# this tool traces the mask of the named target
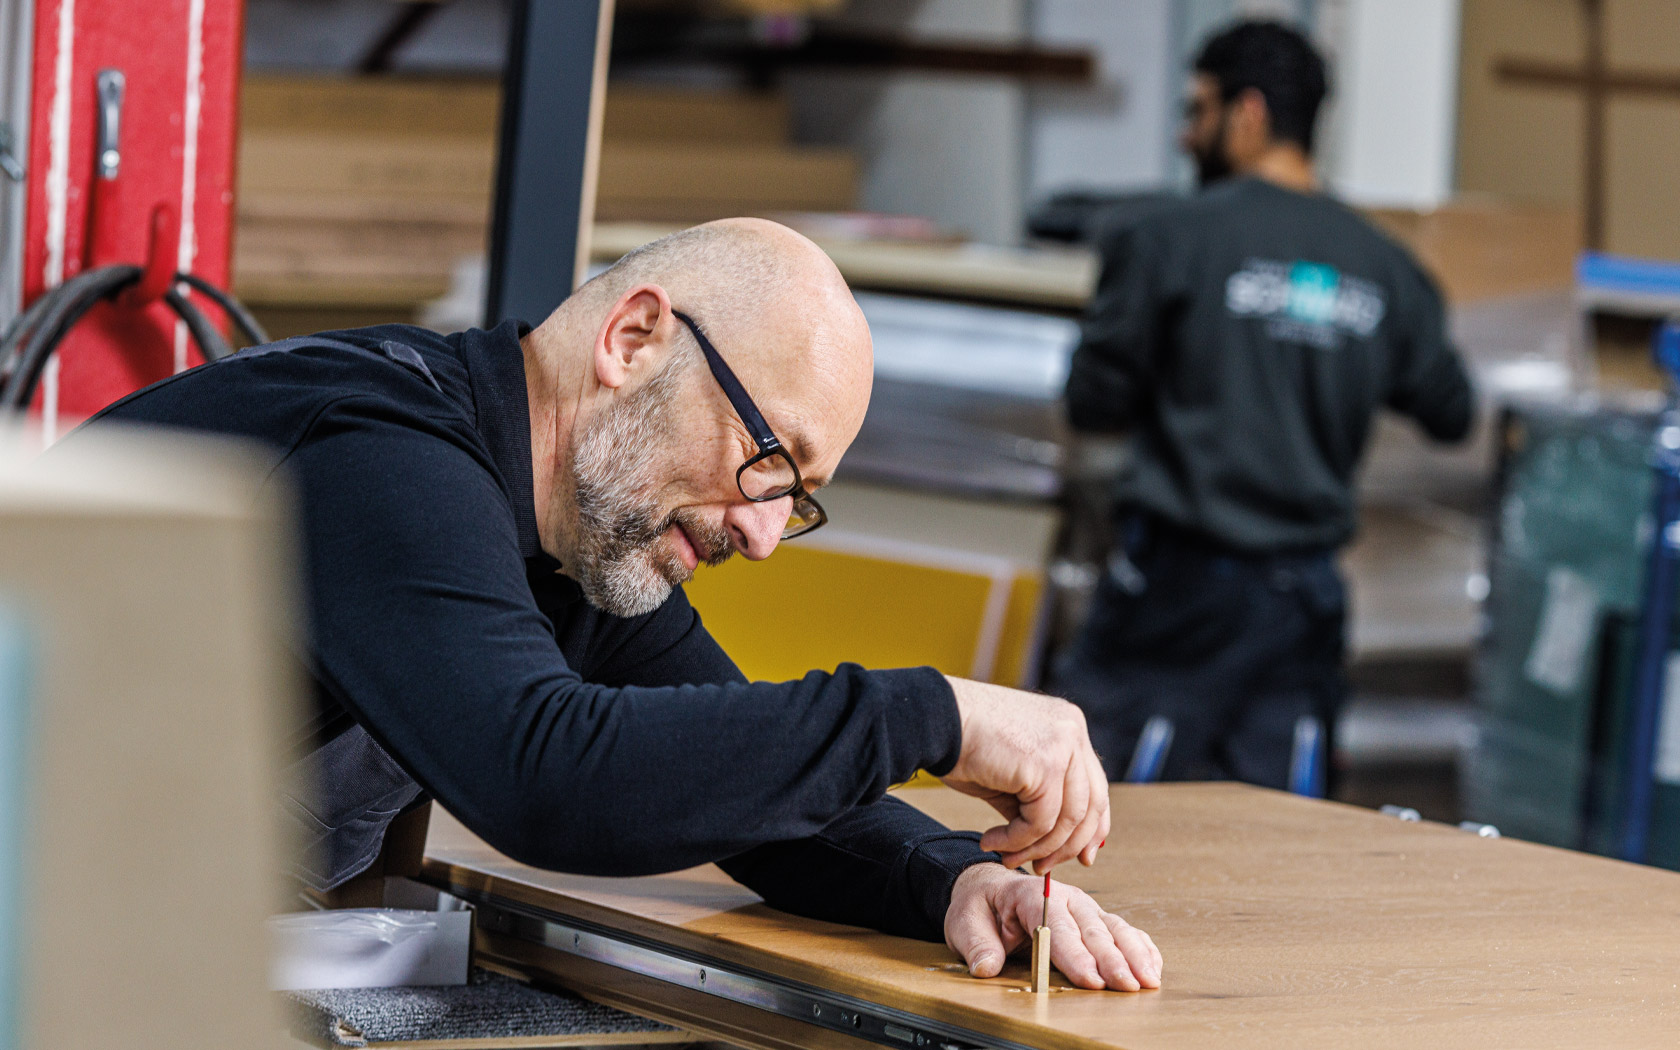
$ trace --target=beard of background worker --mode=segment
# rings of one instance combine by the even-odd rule
[[[1223,102],[1217,79],[1205,74],[1198,74],[1192,78],[1189,100],[1186,104],[1186,122],[1180,136],[1180,145],[1195,163],[1198,186],[1206,187],[1231,175],[1235,169],[1228,153],[1228,141],[1230,134],[1230,107]]]
[[[869,327],[836,267],[812,242],[776,223],[741,218],[684,230],[634,251],[568,297],[534,330],[514,321],[447,335],[401,324],[283,339],[183,373],[122,400],[95,418],[241,436],[296,491],[312,704],[287,738],[298,748],[283,809],[308,848],[292,869],[309,890],[331,893],[372,868],[395,817],[433,798],[493,847],[529,866],[596,875],[649,875],[711,862],[782,910],[950,944],[977,977],[994,977],[1042,915],[1042,881],[1012,868],[1094,862],[1110,827],[1108,786],[1078,710],[1065,701],[941,675],[935,668],[815,670],[793,682],[749,682],[703,626],[680,587],[701,563],[768,557],[782,540],[826,520],[816,499],[863,423],[874,371]],[[1077,889],[1057,882],[1050,905],[1054,963],[1076,986],[1125,990],[1159,986],[1161,957],[1150,939]],[[983,834],[951,831],[884,791],[921,768],[990,803],[1005,820]],[[798,613],[767,604],[766,620]]]
[[[1080,705],[1110,774],[1119,777],[1132,757],[1164,779],[1230,779],[1319,794],[1344,691],[1345,588],[1335,561],[1355,526],[1354,476],[1377,411],[1385,406],[1410,416],[1436,441],[1461,441],[1473,423],[1475,400],[1464,366],[1448,341],[1441,295],[1413,258],[1358,214],[1320,191],[1311,155],[1315,120],[1328,86],[1325,64],[1302,34],[1282,24],[1251,20],[1212,35],[1195,61],[1181,144],[1198,165],[1200,192],[1136,219],[1111,221],[1097,237],[1103,268],[1070,367],[1065,398],[1076,430],[1130,433],[1130,453],[1111,485],[1112,551],[1077,636],[1056,659],[1048,689]]]

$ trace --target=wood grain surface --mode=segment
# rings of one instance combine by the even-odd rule
[[[709,867],[651,878],[613,880],[548,873],[508,862],[446,817],[433,820],[428,876],[658,939],[664,943],[1045,1048],[1421,1048],[1650,1048],[1680,1045],[1680,875],[1511,840],[1489,840],[1440,825],[1405,823],[1364,810],[1232,784],[1115,786],[1115,827],[1096,867],[1062,866],[1055,872],[1153,935],[1166,958],[1163,990],[1130,994],[1072,989],[1058,976],[1048,997],[1026,993],[1027,961],[1019,958],[993,981],[970,978],[948,948],[785,915]],[[987,806],[941,788],[904,791],[903,797],[953,826],[983,828],[995,823]]]

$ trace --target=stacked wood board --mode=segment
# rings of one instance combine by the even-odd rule
[[[397,319],[447,290],[455,261],[484,253],[494,177],[500,98],[497,82],[479,78],[314,77],[260,75],[248,77],[244,87],[235,266],[236,290],[259,309],[363,308]],[[857,160],[845,151],[791,146],[787,100],[773,93],[699,92],[629,85],[608,90],[597,213],[615,219],[648,219],[684,224],[728,215],[850,208],[856,198]]]

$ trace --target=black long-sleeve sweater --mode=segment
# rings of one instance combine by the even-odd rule
[[[1077,429],[1132,431],[1134,453],[1115,481],[1115,502],[1122,511],[1143,511],[1231,548],[1259,552],[1334,547],[1346,541],[1354,530],[1353,480],[1376,411],[1385,405],[1414,418],[1432,439],[1461,440],[1473,424],[1476,402],[1463,362],[1448,340],[1441,294],[1410,254],[1350,209],[1326,195],[1295,192],[1257,178],[1234,178],[1136,221],[1112,226],[1099,239],[1103,270],[1072,362],[1066,392],[1070,420]]]
[[[581,873],[633,875],[715,861],[775,906],[808,915],[937,940],[957,873],[990,858],[972,833],[954,833],[882,793],[920,768],[945,773],[961,751],[960,726],[950,685],[932,668],[871,672],[850,664],[788,683],[749,683],[704,629],[680,589],[650,615],[621,619],[593,608],[538,544],[521,328],[511,323],[445,337],[410,326],[383,326],[286,341],[180,374],[118,402],[90,423],[147,423],[247,437],[260,443],[297,494],[308,623],[306,661],[316,688],[314,718],[299,731],[299,750],[314,757],[364,731],[377,746],[338,748],[339,758],[314,768],[320,798],[287,800],[289,809],[337,858],[319,880],[336,884],[367,865],[388,821],[423,789],[496,848],[525,863]]]

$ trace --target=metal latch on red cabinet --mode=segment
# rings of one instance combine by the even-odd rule
[[[121,119],[127,77],[119,69],[104,69],[97,74],[96,89],[98,106],[97,125],[96,175],[103,180],[114,179],[120,172],[120,147]]]

